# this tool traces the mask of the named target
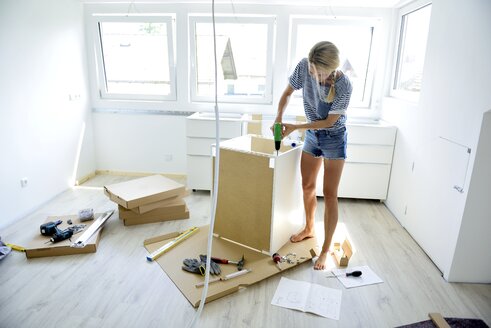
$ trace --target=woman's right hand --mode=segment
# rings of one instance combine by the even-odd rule
[[[276,123],[279,123],[283,125],[281,121],[282,120],[275,120],[273,124],[270,128],[271,131],[274,136],[274,127]],[[283,131],[283,128],[282,129]]]

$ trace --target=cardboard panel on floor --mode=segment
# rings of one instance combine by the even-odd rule
[[[288,242],[279,250],[279,254],[283,256],[289,253],[295,253],[298,261],[293,264],[281,263],[282,268],[281,272],[272,260],[271,256],[266,255],[218,237],[213,237],[212,256],[232,260],[239,260],[243,255],[245,259],[244,269],[252,269],[250,273],[225,281],[220,281],[210,284],[205,302],[209,302],[237,291],[242,287],[248,286],[291,268],[312,258],[311,249],[316,250],[316,238],[310,238],[298,243]],[[209,226],[201,226],[198,231],[160,257],[156,261],[194,307],[199,306],[203,288],[194,286],[204,280],[203,276],[182,270],[182,261],[186,258],[199,258],[199,254],[206,254]],[[176,232],[148,239],[143,242],[145,247],[150,254],[180,234]],[[237,271],[237,266],[233,264],[220,264],[223,276]],[[152,261],[148,265],[156,265]]]
[[[55,243],[49,242],[50,237],[41,235],[39,231],[39,227],[37,228],[37,232],[27,247],[25,252],[27,258],[32,258],[56,256],[92,253],[96,252],[103,227],[96,232],[89,240],[84,248],[73,248],[69,246],[76,241],[94,222],[98,218],[105,213],[95,213],[94,215],[95,219],[89,221],[81,222],[77,215],[50,216],[45,221],[40,223],[40,225],[47,222],[61,220],[63,221],[58,227],[61,231],[69,227],[67,221],[72,220],[73,224],[86,224],[86,227],[80,232],[74,235],[69,239]]]
[[[125,226],[129,226],[142,224],[162,222],[165,221],[187,219],[190,217],[189,210],[186,205],[184,211],[180,212],[176,212],[164,213],[156,214],[154,215],[150,212],[143,214],[139,217],[135,217],[125,218],[121,217],[122,212],[120,207],[117,208],[120,210],[120,218],[122,219]]]

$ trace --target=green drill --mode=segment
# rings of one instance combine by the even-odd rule
[[[274,133],[275,149],[277,152],[277,156],[280,149],[282,137],[282,124],[280,123],[274,123]]]

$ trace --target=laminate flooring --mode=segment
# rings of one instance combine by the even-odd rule
[[[350,262],[350,266],[367,265],[383,279],[383,283],[346,290],[338,280],[326,278],[328,272],[313,271],[311,262],[304,263],[237,292],[206,304],[199,320],[199,327],[393,327],[428,320],[428,312],[439,312],[445,317],[481,318],[491,327],[491,285],[479,284],[447,283],[432,262],[381,202],[365,200],[339,199],[339,231],[346,230],[356,251]],[[125,227],[115,214],[105,225],[97,252],[90,254],[28,259],[22,253],[13,252],[0,262],[0,327],[12,328],[19,327],[185,327],[190,323],[196,311],[159,266],[145,260],[146,252],[142,242],[150,237],[209,223],[211,198],[209,192],[197,191],[186,197],[191,219]],[[98,175],[82,185],[65,191],[24,218],[1,231],[2,240],[20,245],[26,244],[33,235],[39,233],[39,225],[50,215],[76,214],[79,209],[90,207],[99,212],[118,207],[103,194],[102,186],[135,178],[126,176]],[[332,320],[311,314],[270,305],[281,276],[343,290],[340,320]],[[323,199],[319,197],[316,223],[322,228]]]

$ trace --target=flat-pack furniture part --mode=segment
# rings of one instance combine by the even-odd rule
[[[228,140],[220,144],[220,154],[219,177],[214,233],[221,237],[271,255],[288,242],[291,235],[298,232],[304,224],[304,215],[300,168],[301,146],[293,147],[282,144],[278,157],[276,153],[273,138],[253,135],[247,135]]]
[[[160,175],[153,175],[110,185],[104,186],[104,192],[111,200],[127,209],[132,209],[136,207],[149,204],[177,196],[185,192],[185,186],[175,181]]]
[[[180,206],[175,207],[178,208],[182,208],[182,210],[167,211],[159,209],[144,213],[140,215],[133,212],[124,208],[119,205],[118,208],[119,212],[119,216],[125,226],[137,225],[141,224],[154,223],[166,221],[175,220],[188,219],[190,216],[189,210],[186,205]]]
[[[334,256],[339,267],[344,267],[348,266],[349,261],[353,254],[353,252],[351,244],[347,238],[346,238],[341,245],[335,241],[334,246]]]

